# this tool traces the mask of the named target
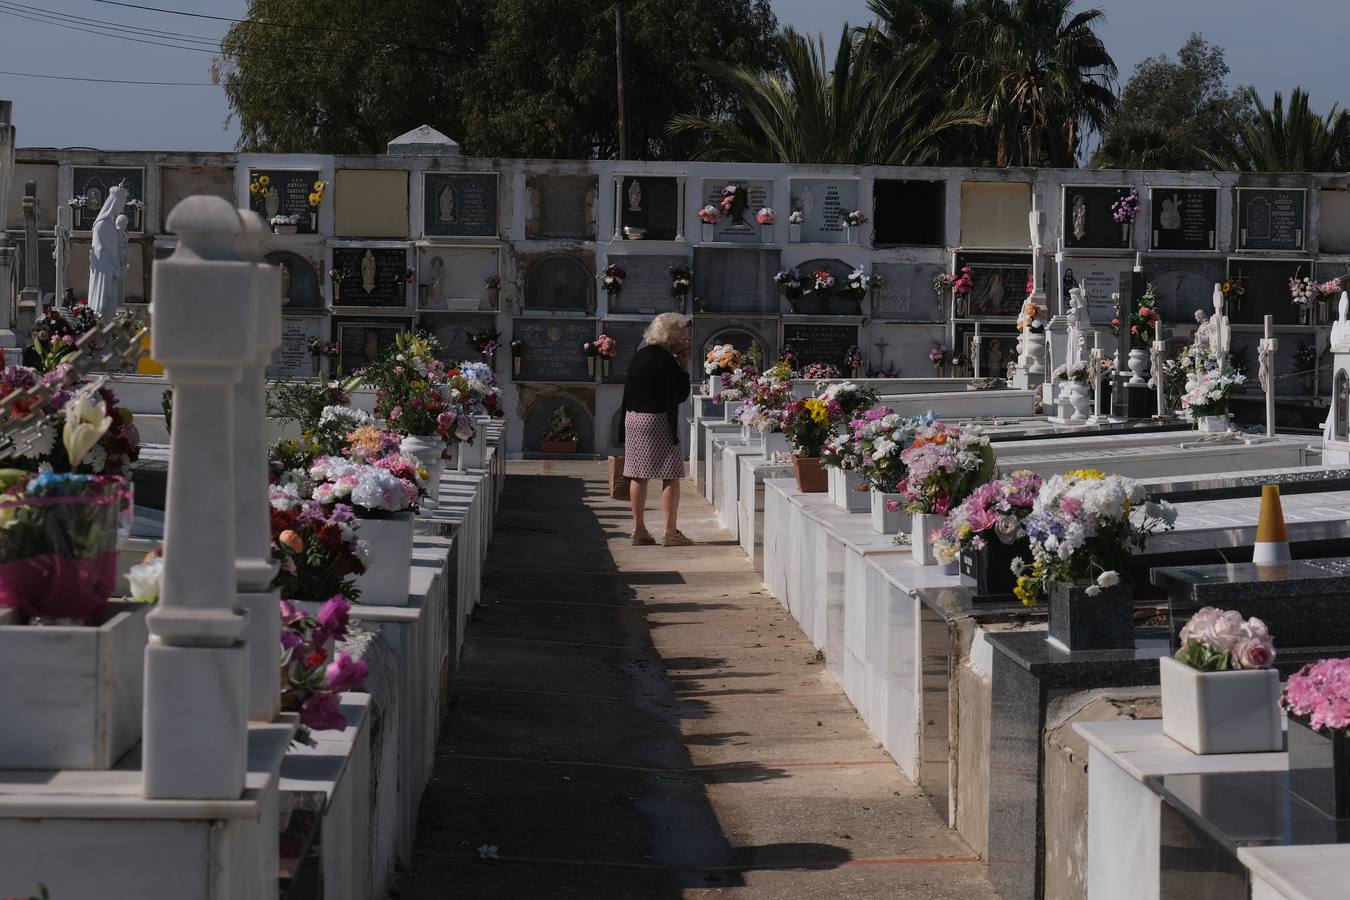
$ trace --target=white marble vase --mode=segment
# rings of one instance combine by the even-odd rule
[[[1150,370],[1150,360],[1147,350],[1140,348],[1135,348],[1130,350],[1128,358],[1128,366],[1131,372],[1129,384],[1138,385],[1147,383]]]
[[[1202,672],[1171,657],[1161,657],[1160,662],[1160,679],[1164,734],[1197,755],[1214,754],[1278,752],[1284,749],[1284,737],[1279,707],[1280,687],[1278,670],[1272,669],[1235,670],[1219,672]]]
[[[356,579],[361,604],[380,606],[407,606],[409,602],[413,526],[414,516],[405,511],[385,518],[361,518],[357,536],[368,544],[368,558],[366,572]]]
[[[872,490],[867,493],[869,500],[872,529],[881,535],[891,534],[908,533],[911,523],[910,514],[904,511],[902,494],[896,493],[884,493],[876,490]],[[887,510],[887,503],[893,501],[900,504],[894,512]]]
[[[768,432],[763,434],[763,459],[772,459],[775,454],[790,452],[791,445],[787,435],[781,432]]]
[[[462,472],[471,469],[478,469],[483,468],[485,461],[486,440],[481,433],[476,433],[471,441],[457,443],[457,471]]]
[[[1197,430],[1202,433],[1225,433],[1228,429],[1228,416],[1225,414],[1221,415],[1209,415],[1195,416],[1194,420],[1197,426]]]
[[[1092,410],[1092,395],[1087,386],[1071,382],[1069,397],[1073,410],[1071,420],[1075,422],[1086,421]]]
[[[436,508],[439,482],[445,468],[445,460],[443,455],[446,445],[440,438],[434,436],[406,436],[400,444],[400,450],[415,457],[427,471],[427,496],[419,502],[423,509],[432,510]]]
[[[918,565],[925,566],[935,566],[939,564],[934,552],[930,536],[942,526],[946,516],[936,514],[914,513],[912,517],[912,523],[910,535],[913,561]]]

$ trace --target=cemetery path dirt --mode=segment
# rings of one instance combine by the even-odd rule
[[[454,898],[746,898],[788,900],[799,898],[995,898],[980,862],[884,753],[818,660],[811,644],[762,584],[746,557],[688,481],[684,483],[680,526],[697,544],[689,548],[635,547],[628,542],[628,509],[607,497],[605,464],[598,462],[512,462],[485,573],[484,598],[471,620],[431,783],[422,802],[413,866],[395,889],[402,900]],[[659,530],[659,511],[651,511],[648,526]]]

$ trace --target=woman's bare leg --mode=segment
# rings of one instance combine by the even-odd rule
[[[633,537],[642,537],[648,535],[644,517],[647,495],[648,479],[630,479],[630,503],[633,520]]]
[[[665,528],[666,534],[672,534],[678,530],[678,513],[680,497],[680,479],[663,479],[662,502],[665,515]]]

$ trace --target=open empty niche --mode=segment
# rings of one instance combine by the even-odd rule
[[[1031,210],[1031,186],[1025,183],[983,182],[967,181],[961,185],[961,247],[976,247],[1020,248],[1030,246],[1028,215]]]
[[[473,247],[461,246],[421,246],[418,251],[418,284],[419,308],[425,310],[471,310],[495,308],[494,298],[487,285],[487,279],[499,276],[499,252],[496,246]]]
[[[1319,192],[1320,204],[1319,246],[1322,253],[1350,253],[1350,191],[1324,189]]]
[[[873,244],[878,247],[910,245],[921,246],[943,246],[945,242],[946,183],[941,181],[894,180],[878,179],[874,184],[873,212],[874,216]]]

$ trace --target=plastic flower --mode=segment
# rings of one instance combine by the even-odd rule
[[[152,604],[157,602],[161,590],[164,562],[162,556],[129,567],[126,575],[131,592],[133,602]]]
[[[89,452],[99,441],[112,425],[112,418],[108,416],[105,401],[91,393],[81,393],[69,401],[63,409],[65,420],[62,433],[63,442],[72,469],[77,468]]]

